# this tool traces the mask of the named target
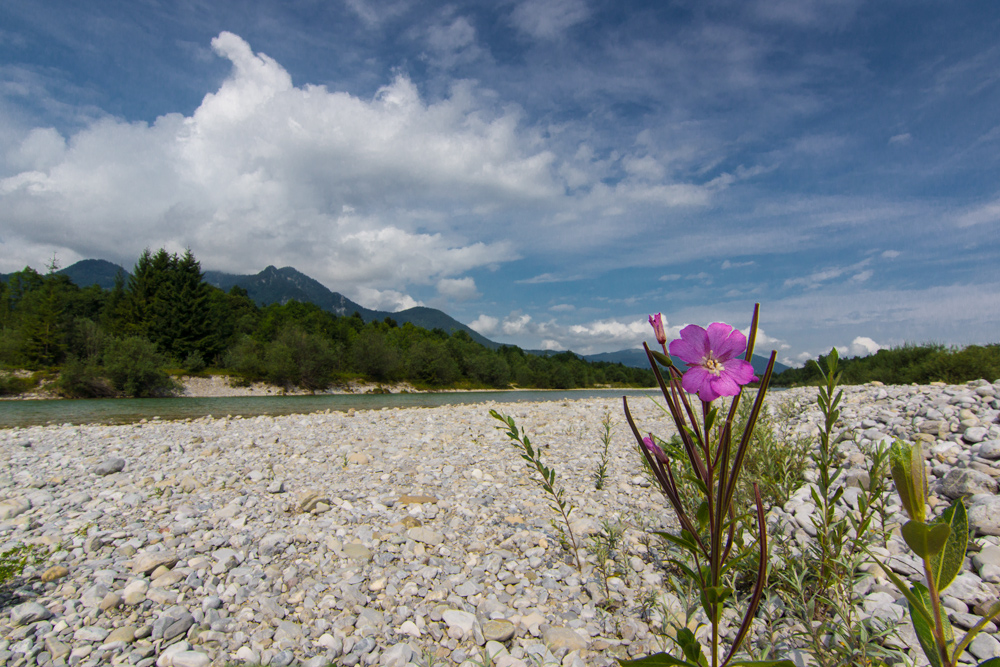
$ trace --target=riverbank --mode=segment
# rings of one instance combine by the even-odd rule
[[[208,375],[206,376],[184,376],[172,378],[181,386],[176,396],[199,398],[231,397],[282,396],[311,395],[315,393],[334,394],[346,394],[418,392],[422,391],[407,382],[391,383],[379,383],[356,381],[334,386],[320,392],[313,392],[296,387],[284,387],[263,382],[232,384],[233,378],[225,375]],[[55,392],[52,381],[47,381],[31,391],[11,396],[0,396],[0,400],[59,400],[63,398]],[[14,372],[18,377],[30,377],[30,372]]]
[[[115,426],[55,426],[0,430],[0,549],[20,542],[58,550],[44,562],[27,568],[13,604],[0,611],[0,664],[213,666],[241,660],[273,665],[370,665],[463,664],[489,650],[496,666],[521,667],[534,662],[567,667],[601,666],[661,650],[663,610],[677,610],[679,601],[665,585],[658,544],[644,542],[645,530],[673,529],[662,498],[644,475],[618,399],[589,399],[539,403],[459,405],[435,408],[366,410],[266,417],[161,421]],[[848,459],[856,468],[866,443],[894,436],[925,439],[936,503],[940,506],[953,468],[981,474],[969,511],[977,531],[975,551],[946,602],[955,625],[969,624],[997,594],[1000,581],[1000,499],[995,495],[1000,469],[1000,385],[977,383],[955,386],[847,387],[842,407]],[[586,564],[578,571],[550,522],[556,518],[533,477],[487,411],[509,412],[529,434],[575,508],[573,528]],[[618,570],[605,587],[586,539],[607,521],[624,525]],[[820,422],[813,389],[793,389],[772,397],[798,406],[788,424],[792,434],[814,435]],[[803,527],[810,508],[807,490],[771,513],[771,524],[798,544],[809,539]],[[866,580],[864,614],[901,619],[906,605],[881,576]],[[645,398],[629,402],[642,430],[668,436],[670,429],[659,407]],[[612,415],[611,463],[604,489],[595,489],[603,414]],[[885,552],[894,571],[913,574],[913,562],[895,538]],[[1000,653],[994,626],[974,648],[978,657]],[[911,626],[903,625],[898,646],[917,647]],[[889,501],[890,522],[899,522],[899,502]],[[787,634],[780,649],[793,654]]]

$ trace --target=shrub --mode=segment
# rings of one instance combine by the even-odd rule
[[[96,364],[89,364],[75,357],[70,357],[65,363],[55,384],[56,393],[66,398],[93,398],[110,397],[115,395],[115,389]]]
[[[157,351],[153,343],[136,335],[120,339],[113,339],[104,354],[104,364],[106,373],[116,390],[132,397],[147,397],[168,395],[176,391],[177,386],[163,370],[168,360]]]

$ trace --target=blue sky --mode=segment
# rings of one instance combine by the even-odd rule
[[[1000,338],[1000,4],[989,1],[731,0],[620,2],[597,0],[500,0],[490,3],[407,0],[36,2],[0,4],[0,272],[101,257],[130,267],[144,248],[191,249],[204,268],[252,274],[268,265],[293,266],[366,306],[392,311],[418,304],[440,308],[498,342],[590,353],[634,347],[651,338],[646,316],[662,310],[670,329],[721,320],[746,328],[754,301],[762,302],[763,344],[791,364],[837,346],[851,355],[906,342],[987,343]]]

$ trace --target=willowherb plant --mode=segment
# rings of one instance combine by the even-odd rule
[[[573,510],[572,504],[565,499],[565,492],[561,487],[557,487],[555,481],[555,471],[543,464],[539,451],[531,446],[530,440],[524,432],[519,430],[513,417],[501,414],[495,410],[490,410],[490,415],[505,425],[497,429],[504,430],[512,445],[516,448],[529,469],[535,470],[539,474],[541,487],[550,496],[549,501],[554,510],[559,513],[565,526],[565,532],[556,523],[556,528],[560,530],[560,536],[572,551],[578,570],[583,570],[579,555],[579,549],[571,527],[570,515]]]
[[[667,339],[661,314],[649,317],[662,353],[644,347],[688,460],[701,501],[693,515],[681,497],[673,463],[656,442],[652,434],[643,437],[629,410],[627,398],[623,398],[626,417],[641,451],[680,523],[681,535],[660,534],[688,553],[689,562],[672,561],[699,589],[701,606],[711,627],[706,648],[688,627],[678,628],[673,639],[677,655],[662,653],[632,661],[620,661],[624,665],[680,665],[692,667],[722,667],[740,665],[793,667],[791,660],[747,662],[735,659],[749,631],[766,584],[768,556],[766,523],[759,489],[754,484],[754,503],[756,508],[758,572],[738,630],[727,650],[723,651],[720,631],[724,608],[733,601],[732,570],[744,556],[736,543],[743,532],[743,517],[734,504],[736,488],[773,371],[776,353],[772,354],[741,438],[734,441],[733,423],[739,407],[742,386],[756,380],[751,363],[760,306],[756,306],[752,320],[749,339],[725,323],[713,323],[706,329],[691,324],[681,331],[681,338],[670,343],[669,352],[689,365],[683,373],[674,366],[668,354]],[[720,408],[713,402],[724,396],[732,396],[727,414],[720,420]],[[697,393],[701,408],[687,397]]]
[[[596,472],[592,476],[597,490],[602,490],[607,480],[610,461],[610,450],[612,421],[610,412],[606,412],[602,421],[602,432],[601,436],[602,444],[602,448]]]
[[[778,572],[780,594],[791,618],[797,619],[802,630],[797,634],[805,638],[814,660],[820,667],[839,667],[847,664],[865,667],[899,661],[901,653],[887,646],[887,641],[895,632],[894,622],[870,617],[862,611],[863,599],[854,588],[868,575],[861,570],[868,560],[867,547],[884,539],[884,534],[875,523],[879,509],[884,510],[888,471],[888,450],[877,444],[870,449],[869,485],[860,489],[851,512],[845,512],[840,502],[845,492],[843,458],[839,445],[844,433],[838,429],[842,392],[839,388],[838,354],[834,348],[828,358],[817,400],[823,419],[818,445],[812,452],[813,467],[817,470],[816,481],[808,488],[816,510],[809,516],[816,536],[801,553],[794,553],[786,546],[784,555],[785,568]]]
[[[919,643],[932,667],[956,667],[963,653],[983,627],[1000,614],[1000,601],[995,602],[981,619],[966,634],[956,645],[954,630],[942,609],[941,594],[956,578],[964,564],[969,538],[969,523],[963,500],[959,498],[935,519],[928,521],[926,516],[927,482],[924,458],[919,441],[912,445],[897,438],[890,451],[891,473],[904,509],[909,519],[901,528],[901,534],[909,548],[923,561],[926,585],[917,582],[911,587],[887,567],[883,568],[894,584],[907,599],[910,615]],[[1000,667],[1000,658],[993,658],[980,663],[978,667]]]

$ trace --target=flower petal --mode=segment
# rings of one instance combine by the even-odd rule
[[[689,393],[697,393],[700,397],[703,390],[710,387],[710,380],[715,376],[701,366],[694,366],[685,372],[682,378],[682,388]],[[702,400],[710,400],[703,397]]]
[[[689,365],[699,364],[705,357],[710,349],[708,335],[702,327],[695,325],[689,325],[680,331],[681,338],[671,341],[669,348],[670,354],[676,356]]]
[[[754,374],[754,370],[752,364],[742,359],[730,359],[723,363],[724,369],[721,375],[731,377],[733,381],[740,385],[745,385],[758,379]]]
[[[738,329],[732,329],[725,339],[717,345],[713,344],[712,350],[718,360],[723,361],[740,356],[746,350],[747,342],[746,338]]]
[[[723,372],[720,376],[713,378],[710,383],[711,389],[717,396],[734,396],[740,392],[740,385],[735,382],[729,374]]]

